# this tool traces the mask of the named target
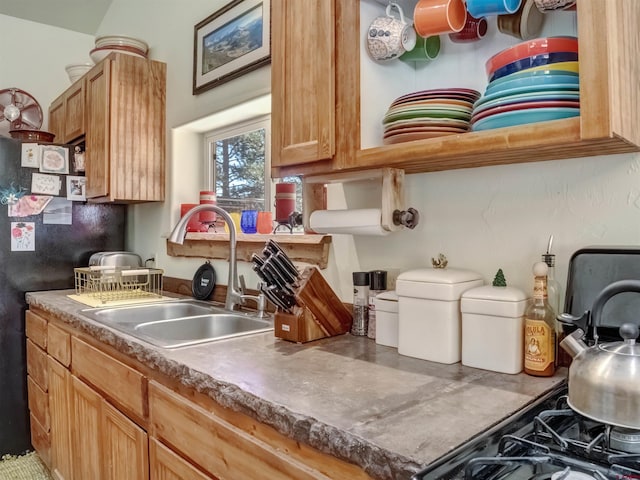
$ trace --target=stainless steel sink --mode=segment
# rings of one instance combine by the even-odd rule
[[[160,347],[169,348],[181,347],[257,333],[273,331],[273,321],[239,312],[233,312],[196,300],[176,300],[149,304],[115,307],[84,309],[82,313],[93,320]]]

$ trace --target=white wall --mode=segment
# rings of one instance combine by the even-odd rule
[[[164,204],[146,204],[129,207],[128,232],[128,248],[144,256],[156,255],[156,265],[164,269],[168,276],[191,279],[203,260],[167,257],[166,252],[166,237],[179,218],[180,203],[198,203],[199,193],[203,186],[203,171],[202,148],[197,135],[182,127],[191,122],[269,92],[270,88],[270,67],[266,66],[199,95],[192,95],[194,34],[195,25],[227,4],[227,0],[190,0],[186,3],[172,0],[114,0],[96,35],[119,34],[134,36],[145,40],[150,45],[150,58],[167,63],[167,194]],[[226,283],[226,263],[221,261],[213,261],[221,283]],[[246,276],[254,274],[245,264],[239,271]],[[247,282],[251,286],[256,282]]]
[[[345,301],[351,300],[351,271],[382,268],[395,272],[430,265],[430,258],[441,252],[448,256],[451,267],[474,269],[490,281],[498,268],[502,268],[510,284],[529,291],[531,287],[531,267],[544,251],[550,234],[555,236],[554,250],[557,255],[557,277],[564,285],[568,260],[576,249],[589,245],[640,245],[640,154],[629,154],[451,171],[407,176],[407,204],[418,209],[422,217],[420,225],[414,231],[403,231],[383,238],[340,236],[334,237],[329,266],[323,273]],[[194,25],[218,9],[226,0],[177,2],[166,0],[115,0],[97,34],[127,34],[145,39],[151,45],[151,57],[167,63],[167,131],[168,139],[167,198],[163,204],[147,204],[130,207],[128,247],[142,255],[157,253],[159,266],[170,276],[190,279],[203,261],[166,257],[164,237],[179,218],[179,203],[197,201],[202,179],[201,149],[196,134],[184,129],[173,130],[194,120],[267,92],[269,88],[270,68],[266,67],[197,96],[191,95],[193,36]],[[93,39],[88,36],[7,17],[0,16],[0,29],[20,41],[21,53],[4,41],[0,47],[0,87],[17,86],[34,94],[45,110],[52,99],[69,85],[64,68],[64,64],[86,60],[82,55],[91,49]],[[343,187],[331,185],[330,208],[355,208],[377,204],[379,191],[367,184],[353,183]],[[213,262],[223,284],[226,270],[224,262]],[[447,45],[439,61],[454,57],[451,45]],[[363,108],[386,108],[386,102],[376,105],[363,102]],[[56,46],[43,55],[41,45]],[[363,142],[376,142],[371,133]],[[251,274],[245,264],[240,273]],[[413,76],[413,70],[398,66]],[[28,26],[29,37],[22,35]]]
[[[90,62],[89,52],[95,43],[93,36],[28,21],[0,14],[0,30],[2,37],[0,44],[0,89],[15,87],[25,91],[32,95],[41,106],[43,113],[43,123],[42,130],[46,130],[48,125],[48,109],[50,102],[71,85],[64,67],[69,64]]]

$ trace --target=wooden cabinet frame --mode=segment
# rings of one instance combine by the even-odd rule
[[[111,347],[96,340],[57,317],[34,307],[27,312],[29,343],[47,358],[48,407],[40,385],[34,384],[39,360],[32,360],[30,399],[32,427],[32,444],[50,467],[56,480],[116,480],[178,479],[185,478],[201,480],[235,479],[239,471],[243,471],[247,479],[263,480],[266,469],[281,478],[338,479],[370,480],[369,476],[358,466],[336,458],[289,438],[245,414],[223,407],[211,398],[159,373]],[[70,360],[69,369],[38,346],[47,340],[54,345],[53,350],[59,358]],[[47,407],[51,432],[34,419],[34,413],[46,423]],[[64,347],[70,343],[71,348],[68,356]],[[52,335],[42,335],[47,329]]]
[[[505,164],[634,152],[640,150],[640,71],[636,48],[640,41],[640,3],[635,0],[580,0],[577,9],[579,40],[581,113],[579,117],[429,139],[364,149],[360,145],[360,34],[360,5],[358,0],[334,0],[335,4],[335,62],[332,70],[337,80],[334,105],[336,145],[336,154],[330,162],[318,157],[314,161],[302,156],[295,164],[290,160],[278,163],[279,150],[273,149],[274,175],[311,174],[385,167],[403,168],[406,173],[415,173]],[[284,103],[277,94],[273,96],[274,133],[287,125],[279,122],[278,110],[285,108],[302,93],[289,87]],[[274,52],[283,47],[277,43],[284,38],[276,30],[273,45]],[[279,88],[280,77],[274,73],[272,80],[274,91]],[[289,2],[293,0],[273,0],[272,7],[279,8],[276,4]],[[316,40],[322,43],[324,32],[317,32]],[[295,63],[284,57],[289,69],[295,67]],[[287,54],[293,55],[296,50],[286,49]],[[306,55],[301,49],[296,55]],[[296,124],[291,118],[288,125]]]

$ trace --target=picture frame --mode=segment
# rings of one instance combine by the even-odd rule
[[[68,175],[66,178],[66,184],[67,200],[76,201],[86,201],[86,177],[82,176],[78,176]]]
[[[271,59],[271,35],[270,28],[271,0],[234,0],[196,25],[194,29],[193,95],[197,95],[270,63]]]
[[[69,150],[63,146],[49,145],[40,145],[40,166],[39,170],[41,173],[60,174],[69,174]]]

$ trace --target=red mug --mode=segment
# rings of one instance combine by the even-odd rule
[[[188,221],[186,231],[189,232],[198,232],[202,231],[204,227],[204,231],[206,231],[206,227],[201,224],[198,213],[192,216]],[[180,212],[181,218],[184,217],[187,212],[199,204],[181,204]]]
[[[473,42],[481,39],[486,35],[488,28],[488,24],[485,17],[475,18],[468,13],[464,27],[458,32],[450,33],[449,36],[450,40],[455,43],[464,43]]]

